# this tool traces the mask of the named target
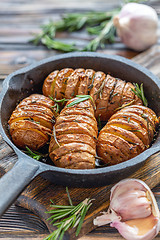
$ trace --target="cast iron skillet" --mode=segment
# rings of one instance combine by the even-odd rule
[[[160,83],[159,79],[146,69],[125,58],[117,56],[113,56],[96,53],[87,52],[81,53],[74,53],[64,54],[52,57],[41,61],[30,66],[17,71],[8,76],[5,80],[3,86],[0,103],[1,108],[0,129],[2,135],[4,139],[14,150],[18,157],[18,161],[10,171],[1,178],[0,183],[0,216],[7,208],[18,196],[26,186],[30,183],[33,178],[39,174],[54,183],[59,184],[77,186],[83,186],[87,187],[92,186],[97,186],[114,183],[128,176],[139,168],[144,163],[146,159],[154,153],[160,150],[160,135],[158,135],[157,139],[151,147],[136,157],[123,163],[118,164],[113,166],[89,170],[81,170],[65,169],[53,166],[34,160],[17,148],[11,141],[8,131],[8,120],[17,103],[24,98],[33,93],[41,92],[43,81],[48,74],[54,70],[67,67],[78,68],[90,68],[108,73],[114,76],[131,82],[144,83],[144,91],[149,103],[149,106],[155,111],[158,116],[160,115],[160,101],[159,97],[160,89]]]

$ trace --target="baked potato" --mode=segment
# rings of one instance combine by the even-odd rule
[[[97,154],[103,159],[106,164],[113,165],[128,160],[136,156],[142,152],[149,147],[153,139],[155,130],[159,122],[159,121],[156,115],[150,108],[142,106],[136,105],[131,105],[133,106],[126,107],[120,110],[111,117],[107,123],[102,129],[99,134],[98,138],[97,147]]]
[[[99,119],[103,121],[107,121],[115,112],[119,107],[124,106],[128,104],[135,104],[142,105],[141,99],[137,97],[134,92],[135,88],[133,84],[129,82],[126,82],[120,79],[115,78],[108,74],[106,74],[100,71],[96,72],[91,69],[87,69],[79,68],[74,70],[70,68],[65,68],[61,70],[55,70],[54,72],[50,73],[48,77],[44,80],[43,89],[43,94],[46,96],[51,96],[55,99],[60,99],[64,98],[69,99],[73,98],[77,95],[83,95],[90,94],[92,97],[96,105],[96,109],[95,114],[96,119],[101,118]]]
[[[55,121],[56,114],[54,110],[54,102],[50,99],[47,97],[40,94],[33,94],[28,97],[24,99],[21,101],[13,112],[8,122],[9,124],[9,128],[12,139],[15,145],[23,149],[26,149],[26,146],[33,150],[37,150],[43,146],[49,141]]]
[[[52,133],[49,149],[49,155],[52,160],[56,166],[65,168],[82,169],[90,169],[95,167],[96,145],[97,136],[98,132],[96,120],[94,116],[94,107],[92,101],[89,99],[78,103],[71,106],[68,104],[75,103],[73,102],[79,98],[74,98],[69,100],[66,105],[60,113],[56,120],[56,125],[55,123],[53,134]]]

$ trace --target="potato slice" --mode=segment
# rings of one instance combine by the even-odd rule
[[[95,101],[99,98],[100,90],[102,87],[102,85],[106,77],[106,74],[102,73],[104,72],[98,71],[100,72],[96,72],[93,78],[93,86],[90,92],[90,94],[95,103],[97,102]]]
[[[130,143],[129,143],[125,140],[119,136],[102,131],[99,136],[98,138],[97,151],[98,155],[102,157],[103,159],[103,152],[102,152],[100,147],[99,144],[103,145],[104,144],[110,144],[114,146],[122,152],[125,156],[123,158],[124,161],[134,157],[138,154],[137,153],[136,146]],[[113,160],[116,161],[116,160],[117,159]]]
[[[65,97],[65,92],[69,79],[69,78],[73,72],[74,70],[71,68],[65,68],[61,70],[60,70],[56,78],[54,90],[54,98],[59,99],[61,99]]]
[[[50,96],[54,98],[55,98],[54,95],[54,91],[57,75],[58,77],[59,70],[54,70],[56,71],[51,72],[44,81],[42,89],[43,94],[46,96]]]
[[[77,95],[79,86],[81,79],[82,78],[84,77],[85,70],[83,68],[79,68],[79,69],[74,70],[74,72],[68,77],[67,84],[65,92],[65,98],[68,99],[75,97]]]
[[[68,122],[86,123],[93,127],[97,132],[97,120],[96,122],[95,118],[91,118],[87,116],[81,115],[75,115],[61,116],[61,115],[56,119],[56,123],[57,125],[61,123]]]
[[[101,96],[97,101],[96,113],[95,114],[96,118],[100,118],[101,121],[107,121],[108,119],[108,105],[111,93],[114,91],[115,86],[117,82],[117,80],[116,79],[112,77],[108,74],[105,80],[103,89],[102,90]]]
[[[109,97],[107,109],[106,114],[106,119],[108,119],[114,114],[116,110],[120,105],[120,104],[122,97],[123,89],[125,88],[126,82],[119,79],[118,79],[116,83],[115,87],[110,93],[110,97]]]
[[[70,123],[66,122],[67,123],[63,123],[56,125],[55,126],[56,130],[56,134],[58,135],[65,134],[87,134],[92,137],[95,138],[97,137],[97,131],[95,131],[95,129],[89,125],[85,123],[69,122]]]
[[[85,143],[89,145],[96,150],[96,145],[95,138],[94,140],[91,136],[84,134],[64,134],[62,135],[56,136],[57,142],[58,140],[59,145],[67,143],[73,143],[71,142],[80,143]],[[50,152],[59,147],[54,137],[52,135],[50,143],[49,152]]]
[[[115,119],[109,120],[109,122],[107,124],[108,128],[110,125],[119,127],[123,129],[125,129],[129,131],[134,133],[144,144],[146,147],[147,148],[148,148],[150,143],[149,139],[148,132],[146,129],[142,128],[140,124],[130,119],[129,122],[127,119],[123,118],[117,118],[119,119],[113,118]]]
[[[54,155],[56,159],[57,158],[60,157],[68,153],[76,152],[80,151],[81,152],[86,152],[90,153],[90,154],[95,156],[95,151],[92,147],[87,144],[83,143],[77,143],[73,142],[71,143],[61,144],[61,146],[52,151],[51,156]]]
[[[119,128],[121,127],[113,126],[106,126],[108,127],[104,127],[103,131],[116,135],[122,138],[130,144],[134,145],[138,148],[137,149],[138,154],[145,150],[145,147],[142,141],[133,133],[125,129]]]
[[[90,169],[95,168],[95,157],[89,153],[87,152],[82,152],[84,151],[80,152],[69,153],[65,155],[60,158],[55,159],[54,157],[54,162],[56,166],[65,168],[78,169]]]
[[[123,119],[127,119],[127,121],[134,120],[132,121],[139,123],[142,128],[146,129],[147,133],[148,131],[148,135],[150,142],[152,141],[154,134],[154,133],[153,129],[150,124],[147,124],[147,121],[142,117],[137,114],[133,113],[133,112],[129,107],[128,111],[124,109],[123,109],[120,111],[119,111],[110,118],[110,120],[114,119],[115,118]]]
[[[86,69],[84,74],[81,78],[80,82],[79,83],[78,91],[78,95],[86,95],[90,93],[90,89],[92,82],[93,77],[95,73],[95,71],[91,69]]]

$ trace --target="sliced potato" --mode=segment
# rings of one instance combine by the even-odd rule
[[[104,86],[102,90],[101,91],[101,95],[100,95],[98,100],[97,100],[95,116],[97,117],[95,118],[100,118],[100,120],[105,121],[109,120],[108,119],[107,114],[108,104],[110,96],[110,94],[113,90],[116,83],[116,79],[112,77],[108,74],[104,82]]]
[[[92,82],[95,72],[94,70],[90,69],[86,69],[84,75],[82,75],[82,76],[79,83],[78,91],[78,95],[86,95],[90,93],[90,90]]]
[[[68,168],[77,168],[75,169],[84,168],[95,168],[96,145],[96,141],[98,132],[97,125],[94,115],[93,103],[90,99],[83,102],[80,102],[68,108],[68,104],[69,104],[78,99],[79,98],[73,98],[75,99],[69,100],[57,119],[55,126],[55,129],[51,138],[49,149],[49,153],[50,157],[56,166]]]
[[[65,69],[60,70],[56,78],[54,90],[53,94],[53,98],[60,99],[64,98],[65,97],[65,93],[69,79],[69,78],[73,72],[73,69],[69,68],[65,68]]]
[[[83,68],[81,68],[74,70],[74,71],[70,76],[69,78],[68,76],[67,84],[65,92],[65,98],[68,99],[75,97],[77,95],[79,86],[81,79],[82,78],[83,78],[85,71]]]
[[[54,102],[47,97],[39,94],[32,94],[32,95],[26,98],[20,102],[20,103],[13,112],[8,122],[9,124],[10,133],[13,141],[16,145],[16,146],[25,149],[27,145],[31,150],[36,150],[43,146],[49,141],[50,135],[52,132],[53,125],[55,120],[55,116],[53,111],[52,109]],[[42,99],[42,103],[41,105],[41,101]]]
[[[65,168],[78,169],[91,169],[95,168],[95,157],[89,153],[87,152],[82,152],[84,151],[80,152],[69,153],[65,155],[60,158],[56,158],[50,157],[55,160],[53,160],[56,166]]]
[[[54,71],[48,75],[46,79],[44,81],[42,91],[45,96],[50,96],[54,98],[54,91],[57,75],[58,77],[59,70],[56,70]]]

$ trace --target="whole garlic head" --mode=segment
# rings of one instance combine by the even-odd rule
[[[111,190],[110,201],[110,205],[108,211],[103,213],[103,215],[98,217],[94,220],[94,225],[101,226],[110,223],[110,227],[115,227],[124,238],[128,240],[151,240],[157,235],[160,230],[160,215],[157,203],[152,192],[148,186],[142,181],[137,179],[125,179],[116,184]]]
[[[113,21],[115,26],[116,27],[118,36],[120,37],[122,42],[127,46],[134,50],[139,51],[143,51],[157,42],[158,34],[158,17],[156,11],[151,7],[144,4],[133,3],[129,3],[125,5],[124,5],[121,10],[118,16],[115,16]]]

